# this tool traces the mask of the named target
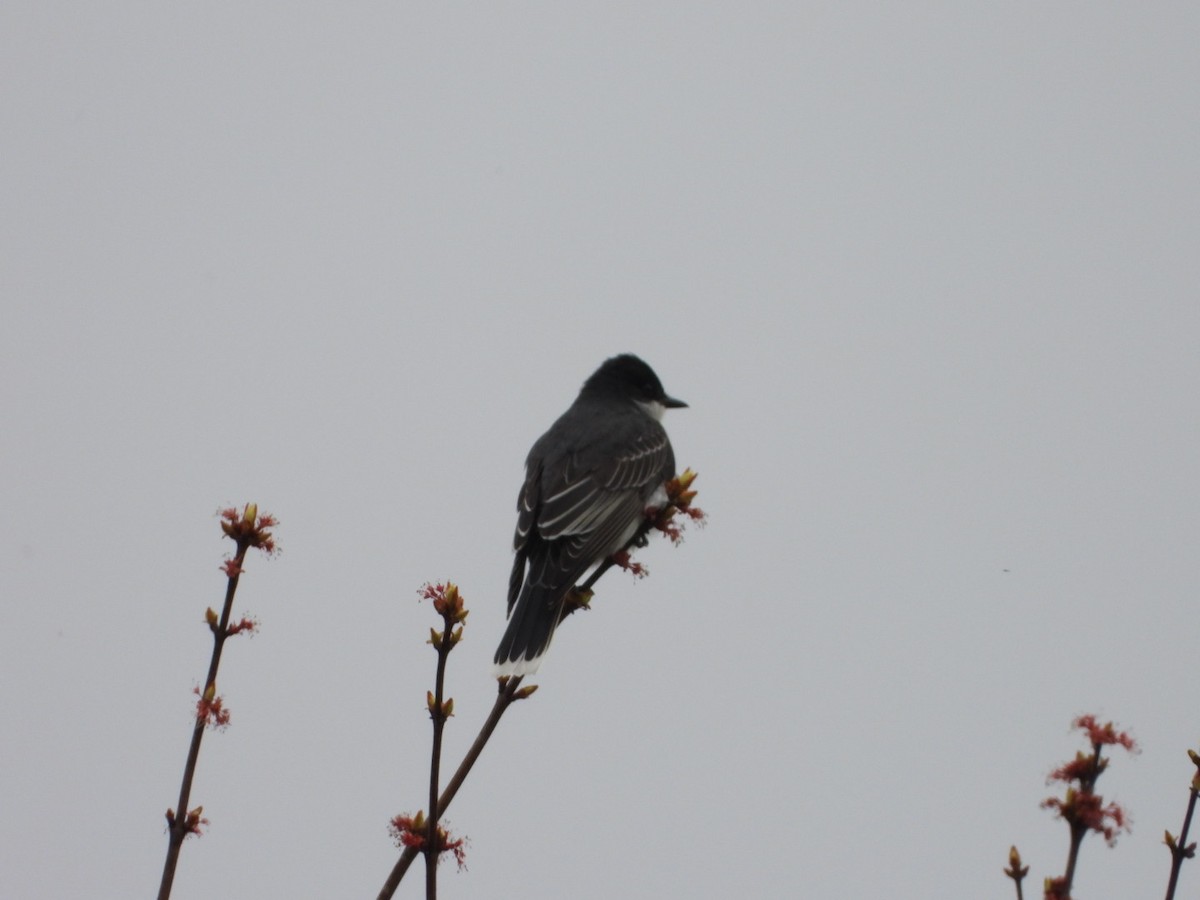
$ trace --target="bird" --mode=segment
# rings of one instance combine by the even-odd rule
[[[508,625],[495,653],[493,671],[496,677],[524,676],[537,671],[563,613],[566,599],[586,570],[625,548],[643,522],[648,508],[661,508],[667,502],[666,483],[676,475],[673,449],[661,420],[666,409],[687,407],[686,403],[667,395],[657,375],[647,363],[633,354],[621,354],[605,360],[582,386],[574,402],[534,444],[525,461],[525,477],[517,502],[518,517],[513,542],[515,557],[508,588]]]

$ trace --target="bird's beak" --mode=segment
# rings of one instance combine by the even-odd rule
[[[685,402],[668,396],[664,398],[663,403],[664,407],[669,408],[687,408],[688,404]]]

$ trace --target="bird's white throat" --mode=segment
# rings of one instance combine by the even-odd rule
[[[655,401],[651,401],[645,402],[641,401],[637,401],[637,405],[647,412],[654,419],[661,422],[667,408],[661,402]]]

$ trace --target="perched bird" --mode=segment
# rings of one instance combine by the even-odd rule
[[[667,395],[654,371],[637,356],[625,354],[608,359],[586,380],[573,404],[533,446],[526,459],[526,477],[518,498],[518,519],[514,540],[516,555],[509,583],[508,604],[509,623],[493,659],[496,677],[526,675],[536,671],[561,617],[566,596],[589,568],[624,548],[642,523],[647,507],[661,507],[666,501],[665,485],[676,473],[672,447],[660,421],[665,410],[688,405]]]

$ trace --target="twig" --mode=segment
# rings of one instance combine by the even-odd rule
[[[228,579],[223,608],[219,617],[209,608],[206,617],[214,639],[213,648],[204,689],[200,693],[192,736],[185,764],[177,806],[167,812],[169,843],[157,900],[169,898],[182,845],[188,834],[199,833],[200,826],[208,823],[202,817],[202,806],[190,811],[188,807],[204,731],[211,724],[222,725],[228,722],[228,715],[216,693],[216,679],[224,643],[228,637],[253,627],[251,619],[231,627],[230,622],[233,602],[246,554],[251,547],[256,547],[269,554],[275,551],[274,541],[268,529],[274,526],[275,520],[266,514],[259,518],[255,504],[247,504],[241,517],[232,508],[222,512],[224,533],[236,542],[236,554],[223,567]]]
[[[1072,725],[1086,734],[1091,753],[1078,752],[1075,758],[1056,769],[1048,777],[1048,782],[1064,782],[1068,785],[1064,798],[1050,797],[1042,802],[1042,808],[1054,810],[1068,825],[1070,840],[1066,869],[1062,876],[1045,879],[1044,900],[1069,900],[1081,845],[1088,832],[1094,831],[1102,835],[1110,846],[1114,845],[1119,832],[1129,830],[1127,814],[1119,804],[1112,802],[1105,805],[1103,798],[1095,792],[1096,781],[1109,765],[1109,760],[1102,756],[1103,747],[1119,745],[1131,753],[1138,753],[1136,742],[1126,731],[1118,732],[1112,721],[1101,725],[1094,715],[1082,715]]]
[[[1084,838],[1090,829],[1089,824],[1079,818],[1075,817],[1068,820],[1070,837],[1070,841],[1067,865],[1063,878],[1063,886],[1068,897],[1074,883],[1073,879],[1080,849]],[[1080,779],[1080,793],[1086,796],[1094,794],[1095,782],[1101,771],[1101,744],[1095,744],[1089,774]]]
[[[1189,749],[1189,756],[1198,769],[1191,782],[1188,804],[1182,828],[1177,840],[1167,831],[1164,839],[1172,855],[1172,865],[1165,900],[1173,900],[1183,860],[1195,857],[1196,843],[1186,844],[1200,789],[1200,754]]]
[[[457,589],[453,584],[446,584],[434,601],[435,609],[441,614],[444,628],[442,632],[432,632],[430,641],[438,655],[434,692],[428,694],[428,706],[433,727],[429,795],[429,813],[423,850],[426,861],[426,900],[436,900],[437,892],[436,874],[439,857],[444,848],[438,825],[439,814],[438,799],[442,738],[446,720],[453,713],[453,700],[444,698],[445,672],[449,654],[461,639],[463,622],[467,614]],[[455,631],[454,626],[457,621],[459,628]]]
[[[1029,866],[1022,866],[1022,861],[1019,853],[1015,845],[1010,848],[1009,867],[1003,872],[1014,881],[1016,890],[1017,900],[1024,900],[1022,883],[1029,871]]]

